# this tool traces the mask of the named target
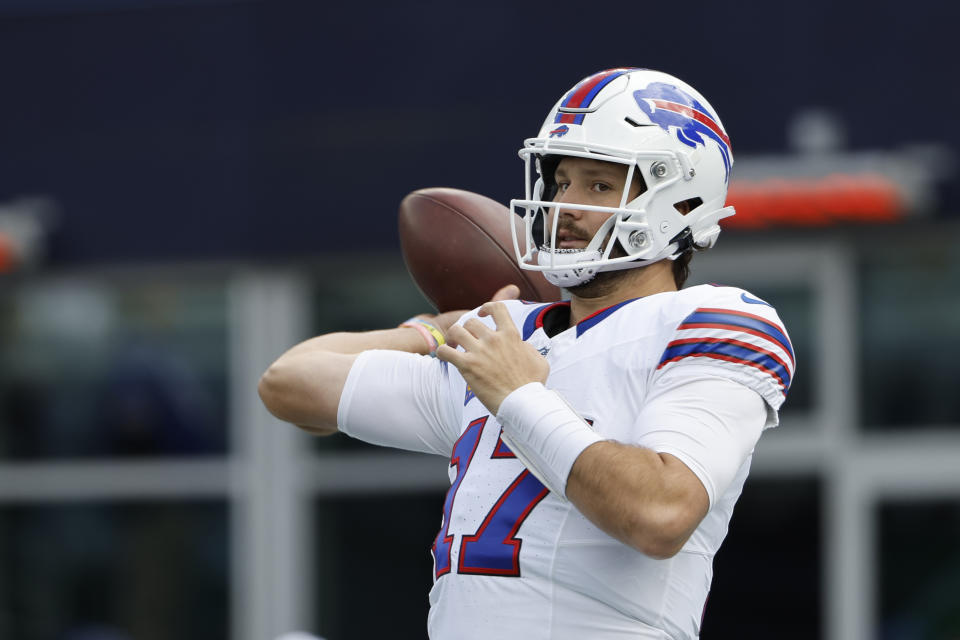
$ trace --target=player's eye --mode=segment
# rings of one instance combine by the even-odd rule
[[[611,190],[612,188],[611,186],[605,183],[601,182],[597,182],[593,184],[593,190],[601,193],[606,192]]]

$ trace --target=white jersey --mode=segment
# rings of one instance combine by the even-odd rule
[[[359,357],[345,385],[338,418],[342,431],[372,442],[450,456],[450,487],[444,504],[442,525],[432,548],[435,584],[430,594],[429,632],[434,640],[485,638],[534,640],[697,637],[712,574],[712,560],[723,539],[749,469],[753,443],[763,427],[773,426],[794,372],[794,356],[786,333],[773,308],[740,289],[707,285],[632,300],[610,307],[551,337],[542,328],[546,312],[563,303],[535,304],[512,301],[506,304],[523,338],[545,355],[551,367],[546,386],[558,392],[603,437],[676,455],[703,481],[710,500],[710,511],[680,552],[670,559],[655,560],[612,538],[589,521],[567,499],[550,493],[503,444],[498,422],[476,398],[454,366],[431,359],[392,352],[370,352]],[[702,434],[696,425],[657,410],[659,396],[685,380],[713,380],[740,403],[755,401],[755,434],[740,454],[725,444],[738,438]]]

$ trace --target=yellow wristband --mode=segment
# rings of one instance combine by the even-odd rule
[[[428,322],[418,319],[417,321],[429,331],[437,343],[437,348],[438,348],[446,343],[445,337],[443,333],[436,327]]]
[[[400,324],[399,327],[408,327],[416,329],[423,337],[427,343],[428,347],[428,351],[430,355],[435,355],[438,348],[446,342],[443,333],[436,327],[420,318],[414,317]]]

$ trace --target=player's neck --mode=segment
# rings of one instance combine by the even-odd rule
[[[571,291],[570,323],[572,327],[585,318],[603,309],[628,300],[664,292],[677,291],[672,271],[672,263],[666,259],[645,267],[610,273],[601,280],[602,274],[598,275],[599,282],[588,284]]]

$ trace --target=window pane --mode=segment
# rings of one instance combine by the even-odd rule
[[[316,283],[314,300],[315,332],[320,333],[335,331],[362,331],[394,327],[416,314],[436,312],[417,289],[405,267],[400,255],[385,254],[361,258],[351,257],[313,273]],[[334,272],[336,277],[331,277],[330,272]]]
[[[372,638],[426,638],[429,589],[432,585],[432,561],[430,550],[433,540],[440,528],[444,493],[438,492],[401,496],[370,496],[317,500],[316,505],[316,594],[315,617],[318,621],[316,632],[325,637],[340,640],[368,640]],[[377,602],[376,615],[371,615],[370,602]]]
[[[821,574],[821,503],[819,482],[812,478],[785,478],[769,479],[752,477],[747,482],[732,519],[729,533],[715,559],[713,584],[707,605],[701,634],[703,638],[776,638],[780,640],[805,640],[821,637],[822,619],[820,596]]]
[[[38,281],[0,293],[0,458],[27,458],[205,454],[226,450],[226,296],[222,283],[176,283],[157,281],[116,282],[106,279],[78,278]]]
[[[878,510],[879,540],[878,548],[880,637],[884,640],[918,640],[960,637],[960,507],[960,499],[883,503]]]
[[[0,622],[0,637],[33,640],[105,638],[120,640],[205,640],[228,637],[228,568],[227,507],[221,502],[106,505],[84,504],[0,507]]]
[[[960,376],[960,282],[960,255],[952,237],[949,243],[929,242],[920,250],[903,247],[901,251],[880,253],[864,251],[860,266],[861,292],[860,343],[861,402],[864,425],[868,429],[888,429],[920,424],[933,425],[960,425],[960,396],[957,392],[957,381]]]

